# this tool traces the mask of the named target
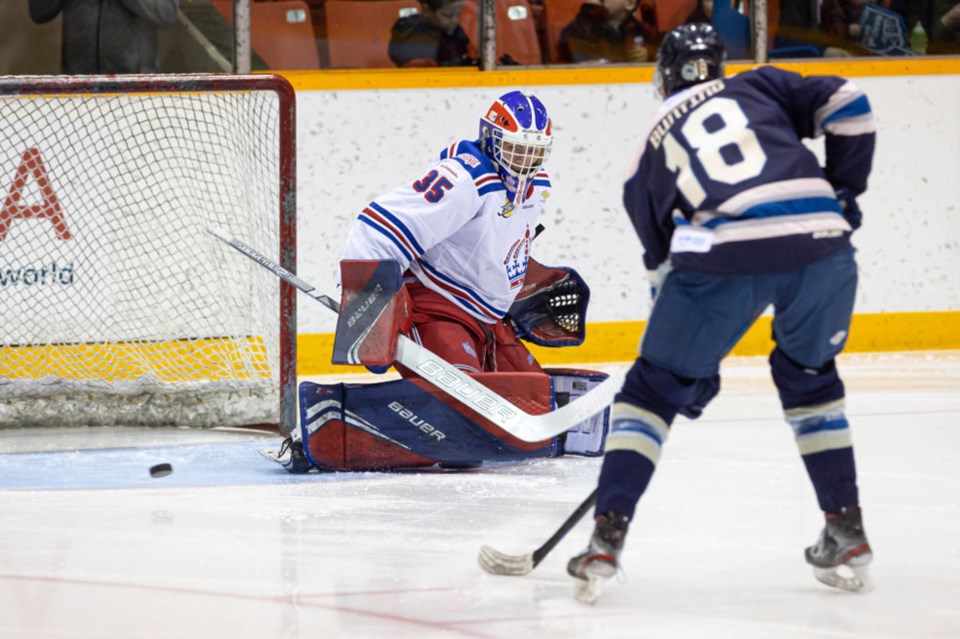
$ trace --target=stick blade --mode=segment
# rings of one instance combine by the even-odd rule
[[[525,575],[532,571],[534,567],[533,554],[529,553],[524,555],[511,555],[503,553],[487,545],[483,545],[478,554],[478,563],[483,570],[491,574],[509,576],[520,576]]]

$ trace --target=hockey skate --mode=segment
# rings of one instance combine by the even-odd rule
[[[873,556],[863,528],[861,512],[858,506],[844,507],[840,512],[826,513],[826,524],[816,544],[805,549],[805,560],[813,566],[814,574],[819,581],[830,586],[856,592],[870,589],[871,585],[867,567]]]
[[[618,513],[611,511],[597,516],[594,531],[587,549],[570,560],[567,567],[568,573],[577,579],[575,597],[582,603],[593,605],[599,599],[606,581],[619,572],[619,558],[628,528],[628,518]]]
[[[300,439],[291,435],[284,439],[278,450],[259,450],[261,455],[270,460],[281,465],[289,472],[293,474],[300,474],[307,473],[313,468],[306,456],[303,450],[303,445]]]

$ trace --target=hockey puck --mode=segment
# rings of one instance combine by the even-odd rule
[[[161,478],[170,475],[172,472],[172,468],[171,464],[167,463],[163,463],[152,466],[149,471],[150,475],[154,478]]]

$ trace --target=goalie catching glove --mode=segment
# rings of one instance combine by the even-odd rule
[[[518,337],[540,346],[555,347],[580,345],[585,339],[585,318],[589,297],[589,287],[573,268],[543,266],[531,258],[528,263],[523,287],[511,306],[505,319],[511,324]]]

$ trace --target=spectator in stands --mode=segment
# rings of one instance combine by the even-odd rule
[[[808,0],[781,0],[780,5],[780,18],[774,43],[775,50],[787,48],[796,50],[796,57],[805,57],[802,50],[809,50],[808,56],[838,57],[851,55],[845,48],[847,42],[848,26],[839,0],[822,0],[822,2],[812,2]]]
[[[960,0],[952,0],[954,1],[945,3],[947,6],[939,21],[942,26],[955,34],[960,32]]]
[[[388,51],[390,59],[399,67],[426,66],[472,66],[477,64],[476,49],[459,23],[464,0],[421,0],[421,13],[401,18],[393,25]]]
[[[876,4],[875,0],[839,0],[839,4],[846,27],[846,34],[849,39],[858,41],[860,33],[860,28],[859,21],[865,4]]]
[[[180,0],[126,0],[119,2],[112,0],[28,0],[31,19],[37,23],[47,23],[63,13],[61,71],[66,74],[99,74],[158,73],[157,46],[158,29],[172,27],[177,15]]]
[[[908,34],[915,25],[919,21],[926,31],[930,32],[932,13],[933,9],[931,0],[881,0],[876,3],[889,10],[902,16],[904,20]]]
[[[839,15],[842,28],[839,23],[834,24],[831,37],[844,38],[846,42],[836,41],[839,48],[855,56],[875,55],[875,52],[863,45],[860,40],[862,28],[860,22],[864,11],[864,7],[868,5],[884,5],[884,0],[838,0]],[[832,54],[833,49],[825,49],[823,55],[828,56]],[[836,10],[831,4],[828,8],[835,14]]]
[[[932,54],[955,54],[960,52],[960,0],[947,0],[940,3],[936,13],[937,17],[934,22],[931,32],[930,46],[928,52]]]
[[[562,63],[603,62],[644,62],[653,59],[658,45],[657,40],[656,20],[653,6],[643,2],[637,12],[637,0],[587,0],[580,8],[575,19],[562,30],[558,43],[558,61]]]
[[[697,0],[696,6],[684,22],[687,24],[704,23],[708,24],[712,22],[713,10],[713,0]]]
[[[934,55],[953,54],[960,52],[960,6],[960,0],[873,0],[878,4],[899,15],[903,18],[907,38],[911,39],[918,23],[922,28],[927,40],[926,53]],[[862,0],[860,4],[868,4]]]

